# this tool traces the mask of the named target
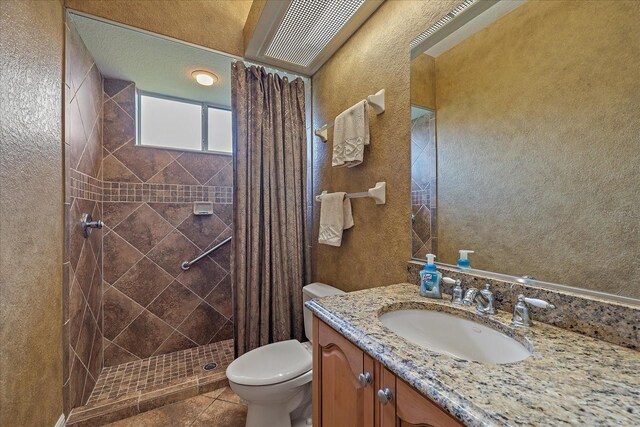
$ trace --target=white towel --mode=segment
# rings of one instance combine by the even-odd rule
[[[337,116],[335,120],[333,138],[333,151],[332,166],[337,167],[351,167],[359,165],[363,160],[364,146],[369,144],[370,140],[368,110],[368,104],[366,100],[363,100],[348,109]]]
[[[343,230],[350,228],[354,225],[353,220],[350,199],[345,198],[345,192],[325,193],[321,198],[320,222],[319,233],[319,243],[334,246],[340,246],[342,240]]]

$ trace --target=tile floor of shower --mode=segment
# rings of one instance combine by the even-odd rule
[[[109,425],[120,426],[184,426],[199,425],[222,426],[243,426],[246,415],[246,405],[228,387],[226,369],[233,359],[233,340],[227,340],[105,368],[101,372],[87,404],[72,411],[67,420],[67,426],[74,427]],[[213,370],[205,371],[202,366],[211,362],[218,364]]]

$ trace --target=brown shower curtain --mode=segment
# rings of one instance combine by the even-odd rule
[[[232,64],[232,105],[234,129],[234,223],[232,269],[235,294],[234,312],[236,357],[265,344],[290,339],[303,340],[302,287],[309,282],[305,212],[306,194],[306,154],[304,82],[299,78],[291,82],[254,66],[246,68],[242,62]]]

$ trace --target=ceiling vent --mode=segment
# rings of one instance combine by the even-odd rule
[[[248,58],[310,76],[318,70],[381,4],[384,0],[285,0],[287,1],[266,2],[247,46],[245,54]]]
[[[455,18],[474,4],[478,0],[464,0],[463,2],[441,18],[435,23],[422,33],[415,38],[410,44],[412,50],[418,46],[433,35],[444,27],[449,23]]]
[[[415,38],[411,43],[411,55],[412,59],[423,53],[436,57],[459,43],[525,3],[526,0],[464,0],[464,1]]]

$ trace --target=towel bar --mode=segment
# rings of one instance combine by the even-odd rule
[[[374,188],[370,188],[367,192],[352,193],[348,193],[344,196],[347,198],[364,198],[368,197],[374,199],[376,204],[386,204],[386,182],[377,182]],[[324,190],[321,194],[316,196],[315,199],[317,202],[321,201],[323,195],[328,193]]]
[[[367,96],[366,102],[372,107],[377,115],[382,114],[385,110],[385,89],[382,89],[375,94]],[[329,123],[319,128],[314,130],[314,134],[320,138],[322,142],[326,142],[328,137],[328,129],[334,126],[334,123]]]

